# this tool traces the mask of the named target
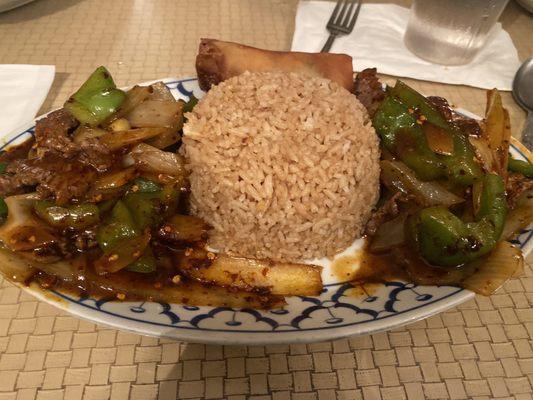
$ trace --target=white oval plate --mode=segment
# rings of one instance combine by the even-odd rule
[[[299,343],[332,340],[350,336],[368,334],[390,329],[422,319],[446,310],[473,297],[474,293],[454,286],[418,286],[411,283],[392,281],[382,285],[366,296],[348,295],[352,286],[346,282],[332,281],[330,271],[325,271],[324,276],[325,285],[323,293],[318,297],[292,297],[287,299],[287,305],[282,309],[263,311],[247,309],[238,310],[222,307],[200,307],[150,302],[123,302],[99,300],[88,297],[79,297],[53,290],[45,290],[33,285],[24,289],[39,299],[77,316],[98,323],[141,334],[193,342],[248,345],[283,343]],[[194,78],[163,80],[171,90],[175,97],[187,100],[191,94],[201,98],[203,94]],[[10,144],[20,142],[33,134],[35,125],[31,124],[6,137],[0,150]],[[514,241],[526,255],[533,247],[533,225]],[[527,160],[527,151],[520,144],[512,145],[511,152],[515,158]],[[470,116],[477,117],[465,111],[460,111]]]

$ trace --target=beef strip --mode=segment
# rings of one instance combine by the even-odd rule
[[[100,171],[103,171],[110,167],[113,161],[111,152],[95,138],[89,138],[84,140],[78,144],[73,141],[69,132],[79,124],[66,110],[60,109],[50,114],[45,118],[37,122],[35,133],[37,156],[42,158],[51,153],[59,153],[63,158],[68,159],[78,158],[81,163],[92,167]]]
[[[516,203],[523,193],[533,189],[533,180],[527,178],[521,174],[513,172],[509,172],[506,183],[506,196],[509,207],[512,209],[516,206]]]
[[[63,204],[74,198],[81,198],[89,188],[96,175],[96,171],[92,168],[87,166],[76,160],[66,160],[56,154],[49,154],[41,158],[27,159],[17,160],[9,164],[4,174],[0,175],[0,195],[4,197],[6,196],[25,192],[29,188],[36,186],[36,189],[41,198],[46,198],[54,196],[58,204]]]
[[[441,114],[446,120],[452,122],[462,132],[466,135],[480,136],[482,132],[480,124],[477,120],[470,118],[458,113],[451,108],[447,100],[441,97],[435,96],[429,96],[428,99],[435,107]]]
[[[444,98],[437,96],[430,96],[426,98],[432,103],[432,104],[441,114],[446,120],[451,121],[452,121],[452,117],[453,113],[449,105],[448,101]]]
[[[71,132],[79,123],[66,111],[62,109],[52,113],[37,122],[35,132],[34,157],[15,160],[9,163],[4,174],[0,175],[0,196],[4,197],[23,192],[35,187],[41,198],[54,197],[58,204],[63,204],[73,199],[80,199],[86,193],[95,177],[97,172],[104,171],[113,164],[113,155],[106,147],[93,138],[85,140],[78,144],[72,140]]]
[[[377,76],[377,68],[369,68],[357,73],[354,83],[355,88],[354,92],[359,101],[364,105],[371,117],[374,115],[379,105],[385,97],[385,92]]]
[[[78,154],[78,147],[71,139],[69,132],[79,124],[70,113],[63,109],[61,109],[51,113],[46,117],[36,122],[35,137],[37,157],[43,158],[50,153],[61,153],[64,158],[71,158]]]
[[[377,231],[380,225],[387,221],[392,219],[398,215],[400,210],[398,203],[409,200],[404,193],[396,192],[387,200],[376,210],[372,214],[366,226],[365,230],[365,234],[369,236],[373,236]]]

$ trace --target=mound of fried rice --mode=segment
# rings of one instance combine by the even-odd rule
[[[216,249],[235,255],[284,261],[294,261],[331,256],[344,249],[360,236],[379,196],[379,143],[364,106],[349,92],[335,83],[325,79],[297,74],[272,72],[268,73],[246,73],[227,80],[212,88],[186,118],[182,150],[190,176],[192,212],[212,226],[209,245]]]

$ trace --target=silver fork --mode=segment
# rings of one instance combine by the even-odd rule
[[[362,0],[338,0],[330,18],[327,24],[327,29],[330,33],[330,35],[321,51],[322,52],[328,52],[337,36],[346,35],[352,32],[360,10],[362,2]],[[353,8],[357,5],[355,9]]]

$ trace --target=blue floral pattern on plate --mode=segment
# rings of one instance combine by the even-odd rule
[[[87,297],[78,297],[56,291],[45,292],[34,286],[26,289],[39,298],[79,316],[93,321],[144,334],[169,337],[189,341],[230,344],[259,344],[326,340],[384,330],[421,319],[442,311],[473,297],[471,292],[452,286],[418,286],[411,283],[392,281],[373,287],[370,293],[365,292],[365,287],[354,288],[350,283],[343,282],[326,285],[320,297],[292,297],[287,299],[287,305],[281,309],[271,310],[233,309],[225,307],[202,307],[150,302],[119,302]],[[196,78],[164,80],[176,98],[188,99],[192,94],[199,98],[204,94],[198,86]],[[527,228],[513,242],[526,253],[531,251],[533,231]],[[33,125],[8,136],[0,150],[12,143],[18,142],[33,134]],[[512,146],[513,156],[522,159],[527,158],[516,146]],[[359,295],[353,295],[355,290],[359,291]]]

